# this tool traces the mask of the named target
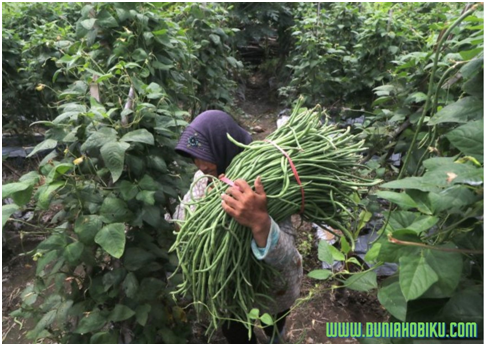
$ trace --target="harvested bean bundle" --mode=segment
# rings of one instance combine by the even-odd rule
[[[308,220],[325,223],[342,230],[354,248],[354,243],[349,231],[340,224],[339,220],[353,202],[351,195],[361,187],[375,185],[375,181],[365,180],[353,175],[352,171],[358,166],[359,152],[363,151],[363,142],[355,142],[356,136],[350,135],[349,130],[343,130],[320,122],[321,114],[319,107],[309,110],[300,108],[301,99],[287,123],[273,133],[264,141],[255,141],[247,145],[233,142],[245,149],[233,159],[225,174],[231,181],[240,178],[252,183],[260,175],[267,197],[267,212],[277,223],[299,212]],[[178,271],[183,273],[183,282],[173,294],[191,295],[198,314],[205,310],[211,317],[208,332],[214,331],[225,319],[234,319],[246,323],[249,329],[252,323],[247,313],[256,306],[264,308],[273,302],[269,294],[276,270],[252,256],[251,246],[252,234],[248,228],[239,224],[224,212],[221,205],[221,194],[229,187],[214,177],[203,198],[190,204],[197,205],[193,213],[187,204],[185,208],[186,215],[171,251],[176,251],[179,261]]]

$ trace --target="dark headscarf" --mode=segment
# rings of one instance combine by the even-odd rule
[[[208,110],[198,115],[193,121],[183,132],[176,147],[176,151],[183,156],[197,158],[217,165],[217,171],[218,175],[225,172],[228,167],[235,156],[244,150],[231,142],[227,137],[227,133],[238,142],[245,144],[249,144],[252,140],[251,136],[232,119],[227,113],[216,110]]]

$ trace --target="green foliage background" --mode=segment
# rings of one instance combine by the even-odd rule
[[[385,179],[379,190],[370,192],[352,213],[356,220],[347,226],[355,239],[377,211],[384,214],[385,222],[365,259],[377,266],[389,261],[399,264],[398,273],[378,284],[375,272],[356,260],[345,237],[339,249],[319,244],[319,259],[328,262],[338,260],[362,267],[360,272],[313,270],[308,276],[318,280],[334,280],[351,289],[374,292],[395,321],[477,322],[481,327],[483,319],[483,69],[483,7],[464,3],[237,3],[233,4],[139,3],[95,3],[88,5],[73,3],[3,3],[2,25],[3,131],[18,131],[32,123],[45,129],[45,139],[31,155],[49,149],[53,151],[41,161],[38,169],[1,188],[3,197],[11,197],[15,203],[2,206],[4,227],[12,214],[33,202],[38,215],[55,205],[63,206],[50,225],[38,225],[38,233],[48,236],[31,254],[37,262],[35,283],[22,293],[22,307],[12,315],[36,321],[28,336],[34,340],[48,338],[62,343],[185,342],[191,333],[185,312],[169,295],[175,282],[166,282],[178,261],[168,250],[173,241],[172,227],[164,218],[188,186],[191,168],[173,152],[181,129],[202,110],[214,108],[231,110],[235,86],[245,68],[239,53],[248,44],[259,44],[266,53],[261,69],[278,79],[281,101],[289,105],[302,93],[310,106],[319,103],[328,107],[338,123],[361,116],[363,121],[353,127],[371,148],[364,157],[362,174]],[[400,152],[403,158],[400,169],[390,164],[389,156]],[[279,47],[275,56],[269,52],[269,38],[276,38]]]

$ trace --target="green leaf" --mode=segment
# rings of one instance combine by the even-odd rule
[[[408,196],[412,199],[415,204],[417,209],[421,212],[428,215],[432,215],[433,213],[434,208],[432,206],[431,200],[429,199],[429,195],[433,193],[430,193],[417,190],[407,190],[406,192]]]
[[[81,319],[78,326],[74,332],[74,333],[83,334],[95,331],[100,329],[103,328],[107,321],[105,317],[102,316],[100,311],[93,311],[88,315],[86,316]]]
[[[96,21],[96,19],[94,18],[89,18],[91,19],[86,19],[82,21],[81,22],[81,26],[82,24],[83,28],[87,30],[91,30],[93,27]]]
[[[136,197],[137,200],[142,202],[148,205],[153,205],[155,204],[155,200],[154,197],[155,191],[145,191],[145,190],[139,192]]]
[[[68,262],[73,263],[75,263],[81,256],[84,250],[84,246],[83,243],[77,241],[75,242],[70,244],[65,248],[64,252],[64,256]]]
[[[421,296],[424,298],[447,298],[452,296],[459,284],[463,268],[463,260],[461,254],[427,249],[424,251],[425,259],[430,266],[438,275],[438,281],[431,286],[426,293]],[[442,248],[455,248],[451,245],[443,245]]]
[[[87,245],[91,245],[95,243],[94,242],[95,237],[98,232],[102,227],[102,222],[100,216],[96,215],[85,215],[77,218],[74,229],[75,233],[77,234],[80,241]]]
[[[160,208],[156,206],[145,205],[143,209],[142,210],[142,219],[150,225],[156,228],[161,226],[160,223],[163,222],[160,215]]]
[[[426,99],[427,101],[427,95],[422,92],[416,92],[408,97],[407,100],[416,103],[420,103],[425,101]]]
[[[101,27],[108,28],[113,28],[118,27],[118,23],[114,17],[106,10],[103,10],[97,14],[97,17],[98,23]]]
[[[126,269],[130,271],[135,271],[145,266],[154,260],[155,260],[155,255],[141,248],[135,247],[127,248],[123,257],[123,262]]]
[[[387,230],[388,229],[393,231],[402,229],[406,229],[411,230],[418,233],[424,232],[428,230],[436,224],[440,220],[434,216],[427,216],[420,213],[404,211],[392,211],[391,214]]]
[[[219,36],[214,34],[210,34],[209,37],[216,45],[220,44],[221,41]]]
[[[268,313],[264,313],[261,317],[260,320],[266,325],[273,325],[274,323],[274,322],[272,318]]]
[[[347,288],[358,291],[366,292],[373,289],[377,288],[376,272],[372,271],[367,272],[359,273],[352,275],[343,282],[343,283]]]
[[[130,181],[122,180],[119,186],[121,196],[122,196],[125,201],[129,201],[136,197],[137,193],[138,193],[138,189],[137,185],[133,184]]]
[[[142,304],[144,305],[139,305],[136,309],[136,320],[140,325],[145,326],[147,322],[149,314],[152,308],[151,305],[147,304]]]
[[[150,302],[151,301],[158,298],[165,288],[166,284],[162,281],[152,277],[144,278],[141,282],[138,292],[138,300]]]
[[[407,306],[407,302],[401,290],[399,282],[397,277],[390,277],[385,280],[382,287],[378,291],[378,299],[388,312],[396,318],[401,321],[406,321]]]
[[[314,279],[322,280],[326,280],[327,279],[332,275],[332,271],[328,270],[320,269],[316,269],[318,270],[312,270],[312,271],[308,273],[308,276]]]
[[[351,248],[347,240],[343,235],[340,239],[341,243],[341,252],[345,254],[348,254],[351,249]]]
[[[435,184],[426,181],[421,177],[408,177],[403,179],[391,181],[381,185],[382,188],[397,189],[416,189],[422,191],[436,191],[436,192],[440,191],[440,187]]]
[[[52,250],[42,255],[42,256],[37,262],[36,271],[36,275],[39,275],[46,266],[47,265],[53,261],[58,259],[58,251],[54,250]]]
[[[334,264],[333,263],[333,259],[332,254],[330,248],[332,247],[328,242],[324,240],[320,240],[319,242],[318,249],[318,259],[330,265]]]
[[[334,260],[339,261],[344,261],[345,259],[345,257],[343,253],[342,253],[337,249],[333,246],[330,246],[329,248],[331,253]],[[330,264],[332,264],[331,262]]]
[[[117,198],[109,197],[105,198],[99,212],[101,217],[101,220],[106,223],[120,222],[124,222],[129,220],[131,214],[127,206],[126,202]]]
[[[134,131],[133,131],[126,134],[120,139],[120,141],[125,142],[136,142],[148,144],[150,145],[154,145],[154,135],[145,129],[139,129]]]
[[[477,200],[478,200],[478,196],[466,186],[454,186],[438,193],[429,193],[429,198],[432,208],[436,213],[452,208],[458,208],[472,204]]]
[[[474,75],[475,74],[481,72],[484,61],[484,57],[479,57],[481,58],[477,58],[470,61],[461,68],[460,71],[464,79],[468,79]]]
[[[480,119],[483,117],[483,102],[475,97],[470,96],[462,99],[441,109],[436,115],[431,118],[428,124],[431,125],[436,125],[440,123],[450,122],[455,123],[467,123],[468,121]]]
[[[2,199],[7,198],[18,192],[22,192],[30,188],[31,186],[30,184],[21,182],[16,182],[18,183],[13,183],[2,185]]]
[[[28,158],[36,154],[37,152],[45,150],[53,149],[57,147],[57,141],[52,139],[47,139],[40,143],[39,143],[27,157]]]
[[[103,127],[97,131],[92,133],[81,146],[81,152],[85,152],[89,150],[101,147],[107,143],[116,141],[117,137],[117,131],[110,127]]]
[[[162,173],[166,173],[168,172],[167,165],[164,159],[161,154],[150,154],[148,157],[148,166],[153,169],[157,171]]]
[[[464,289],[457,292],[443,307],[441,321],[448,322],[455,322],[460,321],[475,322],[479,324],[483,324],[483,318],[484,314],[483,309],[483,301],[484,299],[482,289],[472,286],[474,287],[469,286]]]
[[[35,327],[34,329],[27,333],[27,338],[32,339],[38,338],[38,334],[42,332],[45,328],[49,326],[54,322],[56,315],[57,310],[52,310],[48,312],[39,320],[39,321]]]
[[[416,204],[411,197],[406,194],[387,191],[379,191],[375,194],[379,197],[387,200],[396,204],[401,208],[405,210],[418,207],[417,206]]]
[[[13,214],[19,210],[20,210],[20,207],[15,204],[10,204],[6,205],[3,205],[2,208],[2,230],[3,228],[10,217]]]
[[[68,313],[71,308],[73,304],[73,302],[72,300],[68,300],[61,303],[57,310],[56,318],[56,322],[60,325],[66,321],[68,314]]]
[[[118,342],[118,338],[116,334],[112,332],[99,332],[91,336],[90,340],[90,344],[117,344]]]
[[[63,182],[56,182],[58,183],[53,183],[47,186],[43,186],[43,189],[38,191],[40,192],[37,205],[40,209],[47,210],[49,207],[50,201],[53,193],[58,189],[65,185],[65,183]]]
[[[260,314],[259,309],[255,308],[254,308],[248,313],[248,317],[251,319],[258,319]]]
[[[135,275],[136,274],[129,272],[131,273],[128,273],[125,279],[122,284],[122,286],[123,290],[128,298],[133,298],[136,296],[138,289],[139,286],[138,281]]]
[[[112,256],[116,258],[120,258],[124,252],[126,239],[125,234],[125,225],[122,223],[115,223],[107,225],[100,230],[97,234],[95,238],[95,242],[101,246],[104,250]]]
[[[483,163],[483,149],[484,125],[484,121],[482,118],[481,120],[469,122],[468,123],[457,128],[448,133],[446,136],[454,147],[458,149],[467,156],[471,156],[475,158],[480,162]]]
[[[135,311],[124,305],[118,304],[117,303],[115,307],[113,310],[110,315],[109,314],[108,320],[114,322],[118,322],[123,321],[130,318],[135,315]]]
[[[399,281],[401,290],[406,300],[408,301],[416,299],[422,296],[433,284],[439,280],[438,275],[427,262],[422,252],[419,256],[404,256],[400,257],[399,264],[400,268],[399,273]]]
[[[142,179],[140,180],[138,184],[141,189],[144,190],[153,191],[157,191],[158,188],[157,185],[155,181],[152,177],[148,175],[144,175]]]
[[[131,146],[127,143],[121,142],[112,142],[104,144],[100,151],[101,155],[106,166],[110,171],[112,175],[113,182],[116,182],[120,177],[123,171],[124,165],[124,161],[125,151]]]
[[[377,258],[380,252],[380,251],[382,244],[380,243],[374,243],[371,248],[372,249],[369,249],[365,256],[364,260],[367,262],[374,262]]]

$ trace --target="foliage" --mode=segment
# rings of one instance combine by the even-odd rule
[[[433,30],[441,29],[441,35],[433,31],[428,37],[422,51],[405,52],[395,58],[396,67],[391,71],[389,83],[373,89],[378,97],[373,104],[373,112],[365,113],[362,136],[368,141],[374,138],[381,140],[380,147],[375,143],[371,153],[385,159],[392,153],[402,153],[405,158],[398,177],[388,171],[388,181],[381,186],[381,190],[362,203],[364,208],[372,208],[372,197],[390,201],[390,209],[385,214],[386,222],[379,232],[379,236],[365,257],[366,261],[379,265],[392,262],[399,265],[399,272],[378,285],[370,276],[374,272],[366,271],[350,275],[346,270],[336,273],[317,269],[308,275],[317,279],[344,278],[343,284],[349,288],[367,291],[378,287],[378,300],[397,321],[453,321],[476,322],[482,327],[483,315],[481,303],[483,284],[482,270],[483,266],[483,134],[483,27],[482,12],[476,12],[474,7],[446,23],[437,23],[432,26]],[[342,244],[341,252],[320,250],[326,245],[320,245],[319,259],[328,262],[339,257],[349,263],[345,244]],[[387,129],[401,127],[401,131],[385,136]]]
[[[49,236],[32,253],[37,262],[35,283],[24,290],[22,307],[12,315],[33,319],[37,325],[26,335],[33,340],[49,338],[57,342],[74,343],[161,342],[172,343],[185,342],[188,330],[186,314],[168,295],[167,274],[173,271],[177,262],[167,251],[173,241],[172,226],[164,220],[164,213],[172,210],[180,192],[188,185],[187,164],[179,159],[174,150],[181,128],[187,124],[184,120],[189,114],[178,107],[183,104],[189,109],[196,101],[211,106],[214,95],[193,88],[199,81],[193,77],[205,78],[201,71],[207,66],[194,68],[194,44],[179,25],[150,4],[133,3],[97,4],[82,7],[73,35],[64,40],[62,55],[58,57],[52,79],[67,78],[75,81],[59,93],[59,115],[51,121],[40,121],[35,124],[48,127],[45,138],[29,156],[45,150],[53,151],[40,162],[39,171],[27,173],[17,183],[3,186],[3,197],[12,197],[15,203],[4,207],[4,225],[10,215],[34,199],[36,210],[41,212],[59,204],[62,208],[53,218],[51,228],[38,227]],[[197,18],[187,18],[185,25],[192,27]],[[220,58],[228,65],[227,52]]]

